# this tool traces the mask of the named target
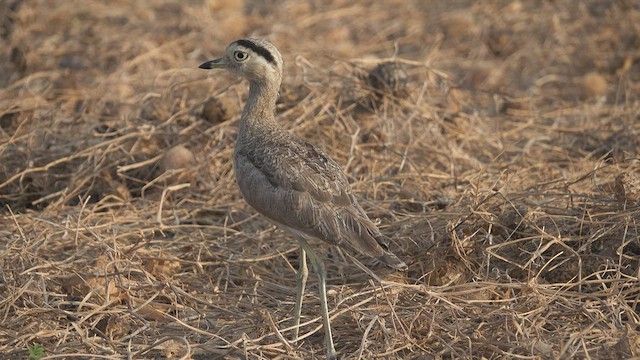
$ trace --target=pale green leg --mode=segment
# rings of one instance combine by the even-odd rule
[[[323,323],[323,326],[325,330],[325,346],[327,359],[337,359],[337,356],[332,337],[327,301],[326,288],[326,270],[325,265],[309,245],[303,238],[298,238],[299,241],[302,248],[308,255],[311,263],[318,275],[319,281],[319,292],[321,303]]]
[[[304,293],[308,276],[308,270],[306,258],[306,253],[303,247],[301,247],[300,252],[299,267],[297,273],[296,299],[294,311],[294,322],[293,337],[292,341],[295,342],[298,340],[301,311]]]

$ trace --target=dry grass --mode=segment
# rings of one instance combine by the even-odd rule
[[[271,1],[261,4],[209,0],[128,2],[16,0],[0,5],[0,249],[0,353],[12,358],[25,358],[31,345],[42,344],[48,358],[315,358],[323,355],[318,301],[312,277],[303,310],[304,342],[289,345],[298,246],[288,235],[274,228],[240,200],[230,161],[238,116],[248,86],[220,72],[212,76],[196,68],[199,63],[219,54],[228,43],[244,35],[267,37],[279,46],[288,65],[278,112],[282,124],[325,149],[343,166],[364,206],[394,241],[392,249],[409,264],[409,272],[397,273],[360,258],[385,280],[376,284],[336,248],[318,244],[329,270],[330,306],[337,350],[344,358],[527,358],[616,358],[640,356],[640,175],[640,7],[633,1],[408,2],[402,1]],[[409,77],[405,95],[373,95],[366,73],[385,60],[402,63]],[[163,153],[182,145],[168,161]]]

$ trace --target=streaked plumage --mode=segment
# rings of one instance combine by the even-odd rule
[[[350,247],[363,254],[377,259],[394,269],[405,270],[408,266],[388,250],[389,241],[368,217],[353,195],[346,177],[338,164],[318,148],[286,131],[275,122],[275,105],[282,76],[283,62],[279,51],[267,41],[255,39],[241,39],[229,45],[223,58],[203,63],[200,68],[224,68],[248,79],[250,84],[249,96],[242,115],[234,155],[234,169],[238,185],[245,200],[259,212],[293,233],[301,244],[301,265],[298,275],[299,279],[295,321],[298,326],[302,293],[306,276],[306,251],[320,276],[327,358],[335,357],[328,319],[324,289],[324,266],[306,242],[310,238],[317,238],[334,245]],[[299,332],[294,329],[294,341]]]
[[[334,245],[348,245],[361,253],[378,259],[390,266],[399,269],[407,267],[400,260],[388,251],[389,239],[383,236],[358,203],[350,189],[347,179],[338,165],[330,158],[317,148],[280,128],[275,127],[254,135],[240,134],[236,147],[234,164],[238,185],[246,201],[261,213],[278,223]]]

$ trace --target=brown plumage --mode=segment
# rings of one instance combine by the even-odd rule
[[[377,259],[395,269],[406,270],[408,266],[388,250],[389,241],[368,217],[353,195],[345,175],[338,164],[318,148],[284,130],[275,121],[275,105],[282,77],[283,63],[280,53],[270,42],[256,39],[242,39],[231,44],[225,51],[224,57],[204,63],[200,67],[205,69],[224,68],[249,80],[250,86],[249,96],[241,117],[234,155],[234,169],[238,185],[245,200],[259,212],[293,233],[301,244],[301,265],[298,274],[298,297],[296,301],[294,339],[297,339],[301,302],[307,275],[306,253],[319,274],[327,357],[335,357],[328,318],[325,289],[325,272],[323,263],[306,242],[310,238],[317,238],[334,245],[350,247],[363,254]]]
[[[394,255],[388,251],[389,239],[382,235],[376,226],[367,216],[355,198],[350,188],[345,175],[337,164],[320,150],[312,145],[278,127],[268,127],[254,135],[240,134],[236,147],[234,164],[238,185],[246,201],[261,213],[276,222],[308,236],[320,239],[334,245],[348,245],[362,254],[376,258],[391,267],[401,270],[406,269],[406,265]]]

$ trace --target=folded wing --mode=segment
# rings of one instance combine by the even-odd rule
[[[269,139],[275,143],[268,146],[245,146],[235,155],[235,168],[237,181],[243,195],[248,203],[272,220],[309,236],[318,238],[335,245],[347,244],[361,253],[379,259],[389,266],[399,269],[405,269],[406,265],[388,250],[389,240],[382,235],[376,226],[368,217],[353,195],[345,175],[337,163],[319,149],[299,138],[289,135],[286,141],[287,146],[279,146],[277,139]],[[260,153],[252,149],[261,149]]]

